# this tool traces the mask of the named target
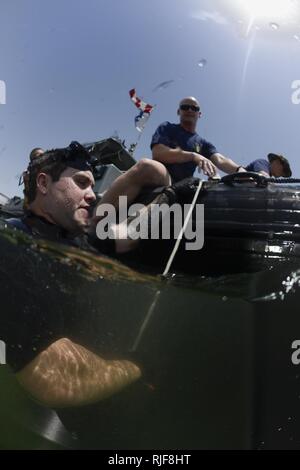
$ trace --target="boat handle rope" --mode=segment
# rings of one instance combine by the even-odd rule
[[[220,182],[232,186],[236,183],[242,183],[246,181],[253,180],[256,182],[257,186],[261,187],[265,187],[270,182],[279,184],[283,184],[300,183],[300,179],[292,178],[284,178],[266,177],[256,172],[240,172],[236,173],[230,174],[221,178]]]
[[[298,178],[281,178],[269,177],[271,178],[266,178],[267,183],[268,182],[284,184],[299,183],[300,183],[300,179]]]

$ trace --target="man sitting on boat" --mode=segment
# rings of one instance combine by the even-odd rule
[[[237,165],[234,161],[224,156],[218,152],[215,146],[198,135],[196,131],[197,122],[201,115],[199,102],[193,97],[188,97],[181,100],[177,112],[180,120],[180,124],[173,124],[169,122],[164,122],[158,127],[153,136],[151,142],[152,156],[155,161],[163,163],[166,167],[174,183],[189,177],[192,177],[196,168],[207,176],[212,177],[216,175],[216,167],[226,173],[234,173],[240,171],[245,171],[242,166]]]
[[[292,177],[292,172],[288,160],[283,156],[278,154],[272,153],[268,153],[268,160],[264,159],[258,159],[252,162],[245,167],[246,171],[257,172],[267,177]]]

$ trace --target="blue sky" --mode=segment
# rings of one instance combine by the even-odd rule
[[[138,139],[138,133],[134,127],[134,117],[138,112],[129,99],[128,91],[135,86],[139,96],[156,106],[141,137],[134,157],[151,156],[149,146],[153,132],[162,121],[178,122],[176,113],[178,101],[188,95],[196,96],[201,104],[203,115],[198,125],[199,134],[214,143],[220,152],[231,157],[239,164],[245,164],[270,152],[281,152],[289,158],[295,175],[300,177],[300,160],[298,156],[300,145],[300,106],[292,103],[292,82],[300,79],[300,9],[298,1],[290,0],[295,10],[291,17],[279,16],[273,7],[261,16],[255,12],[255,18],[244,8],[241,0],[121,0],[2,0],[0,24],[0,79],[6,83],[6,104],[0,104],[0,192],[10,196],[21,193],[16,176],[27,166],[28,154],[33,147],[51,148],[68,145],[71,140],[85,142],[109,137],[116,131],[128,145]],[[168,87],[153,91],[158,83],[174,80]],[[204,68],[197,65],[201,59],[207,60]]]

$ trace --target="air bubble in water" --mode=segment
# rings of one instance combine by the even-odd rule
[[[279,28],[279,24],[272,22],[268,24],[270,25],[269,26],[274,30],[278,30]]]

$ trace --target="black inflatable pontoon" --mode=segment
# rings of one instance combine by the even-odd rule
[[[189,273],[206,274],[221,274],[258,271],[285,260],[297,260],[300,256],[300,185],[287,180],[269,179],[254,173],[237,174],[225,176],[220,182],[204,182],[196,204],[204,204],[204,246],[198,250],[187,250],[184,236],[174,260],[174,267]],[[167,260],[174,245],[174,240],[145,240],[139,254],[141,262],[162,267]],[[185,190],[180,189],[176,200],[182,204],[191,204],[198,183],[195,179],[191,179],[190,184],[187,180]],[[200,221],[196,219],[196,209],[193,213],[193,231],[196,231]]]

